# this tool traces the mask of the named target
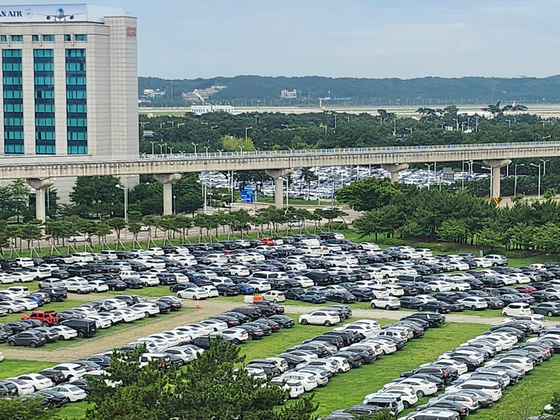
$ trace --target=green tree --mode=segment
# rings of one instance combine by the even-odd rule
[[[295,403],[278,408],[286,399],[286,391],[276,386],[266,386],[267,379],[254,379],[244,368],[235,369],[244,360],[239,355],[239,348],[219,339],[211,340],[210,348],[195,360],[179,370],[162,371],[158,369],[156,364],[145,369],[139,368],[138,358],[143,349],[127,354],[116,351],[108,371],[111,375],[111,381],[118,383],[114,388],[108,385],[102,380],[96,380],[92,387],[91,401],[93,405],[86,413],[86,420],[134,420],[138,419],[157,420],[166,420],[173,418],[180,420],[205,419],[213,418],[220,419],[255,420],[312,420],[317,406],[313,404],[311,396],[305,396]]]
[[[437,230],[438,235],[442,241],[451,242],[461,242],[466,237],[467,233],[467,229],[464,222],[461,220],[445,220]]]
[[[76,182],[70,195],[71,202],[75,204],[80,209],[79,211],[86,216],[97,215],[111,215],[114,211],[122,209],[123,203],[122,190],[116,187],[120,182],[118,178],[113,176],[94,176],[92,177],[79,177]]]
[[[58,409],[52,409],[46,410],[41,407],[43,400],[40,398],[27,399],[24,401],[18,397],[13,398],[0,398],[0,419],[13,420],[53,420],[58,419]]]
[[[395,196],[402,194],[399,184],[393,184],[389,179],[385,178],[380,179],[376,178],[368,178],[363,180],[359,180],[351,183],[336,191],[335,195],[337,200],[347,204],[357,211],[367,211],[380,208],[391,203]]]
[[[121,238],[122,230],[127,228],[127,224],[124,218],[118,217],[114,217],[107,220],[106,221],[107,225],[112,229],[115,231],[117,238],[117,246],[122,246]]]

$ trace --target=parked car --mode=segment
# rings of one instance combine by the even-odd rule
[[[316,311],[309,313],[300,315],[299,319],[299,323],[303,325],[311,324],[329,326],[334,325],[340,322],[340,317],[332,312],[326,311]]]

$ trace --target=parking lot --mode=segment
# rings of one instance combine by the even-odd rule
[[[482,326],[499,325],[502,321],[501,308],[505,305],[521,312],[510,315],[532,314],[549,304],[555,307],[557,265],[552,263],[511,269],[499,254],[482,259],[473,255],[432,256],[430,251],[400,247],[382,250],[373,244],[354,244],[338,234],[325,234],[321,236],[303,235],[292,238],[271,238],[266,241],[224,241],[219,244],[202,244],[128,252],[93,255],[63,256],[3,261],[2,283],[7,281],[0,293],[7,315],[1,322],[13,323],[32,311],[56,310],[69,319],[85,307],[91,312],[86,318],[98,319],[96,337],[44,344],[40,349],[0,345],[6,359],[63,362],[83,358],[134,342],[139,338],[152,336],[229,311],[253,300],[283,304],[287,313],[300,315],[337,304],[352,307],[355,318],[390,320],[398,320],[419,310],[445,313],[448,322]],[[185,307],[175,312],[146,314],[135,321],[126,322],[114,316],[119,310],[108,304],[117,296],[138,295],[137,300],[147,300],[127,306],[152,306],[168,299],[177,294]],[[45,304],[45,295],[65,289],[66,301]],[[272,337],[250,343],[249,348],[262,349]],[[37,307],[21,302],[22,309],[12,306],[22,299],[36,302]],[[321,324],[336,327],[337,321],[318,318]],[[116,290],[94,293],[104,284]],[[31,281],[12,283],[10,279],[27,279],[31,275]],[[483,304],[492,301],[498,309],[489,309]],[[101,323],[104,317],[112,320],[105,328]],[[476,302],[479,308],[468,307]]]

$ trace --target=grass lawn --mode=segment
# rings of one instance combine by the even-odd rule
[[[56,362],[45,362],[22,360],[6,359],[0,363],[0,374],[1,372],[0,380],[5,378],[18,376],[26,373],[37,372],[46,368],[49,368],[58,363]]]

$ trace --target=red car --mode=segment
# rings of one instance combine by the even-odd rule
[[[527,286],[523,285],[515,288],[519,293],[530,294],[536,291],[538,290],[536,288],[532,286]]]
[[[274,246],[275,244],[273,239],[271,238],[264,238],[260,241],[265,245],[270,246]]]

